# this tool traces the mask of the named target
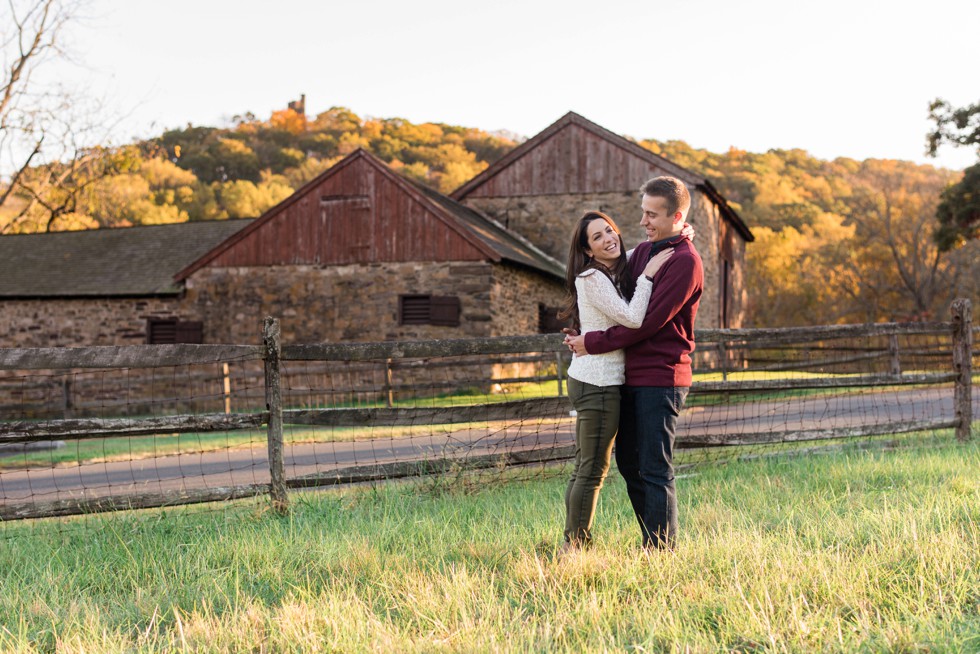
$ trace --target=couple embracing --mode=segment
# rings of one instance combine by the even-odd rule
[[[575,466],[565,494],[566,520],[562,550],[587,546],[592,540],[591,530],[598,494],[608,471],[614,439],[617,465],[627,484],[628,495],[641,529],[644,549],[673,549],[678,528],[673,459],[676,423],[691,384],[691,354],[694,348],[694,321],[702,292],[703,272],[701,259],[690,240],[694,232],[685,222],[692,200],[682,181],[672,177],[656,177],[641,186],[642,224],[648,239],[627,254],[619,230],[611,218],[600,212],[589,211],[578,221],[570,247],[566,284],[571,297],[560,317],[573,319],[574,330],[568,330],[565,342],[575,355],[568,371],[568,393],[577,414]]]

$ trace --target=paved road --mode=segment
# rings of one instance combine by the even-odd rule
[[[184,489],[211,488],[269,482],[265,444],[259,447],[194,454],[183,454],[138,460],[0,472],[0,504],[49,501],[147,493],[164,493]],[[690,408],[681,415],[680,437],[706,434],[743,435],[752,433],[836,428],[941,418],[953,415],[951,389],[924,389],[895,392],[886,391]],[[287,479],[353,466],[450,457],[460,458],[567,446],[573,442],[573,419],[533,422],[497,429],[472,429],[412,437],[382,438],[365,441],[287,445],[285,453]],[[974,395],[974,415],[980,415],[980,388]]]

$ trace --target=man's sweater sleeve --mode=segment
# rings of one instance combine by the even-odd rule
[[[617,325],[603,331],[588,332],[585,336],[585,346],[588,354],[601,354],[624,348],[642,340],[652,337],[674,318],[696,291],[695,263],[693,257],[680,257],[674,256],[665,263],[655,284],[642,325],[636,330]]]

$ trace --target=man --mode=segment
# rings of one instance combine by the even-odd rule
[[[690,208],[690,195],[683,183],[675,178],[663,176],[649,180],[641,187],[643,215],[640,222],[647,232],[647,241],[636,247],[630,258],[630,273],[638,277],[649,259],[664,248],[673,248],[674,252],[653,279],[654,287],[645,318],[639,330],[616,326],[604,331],[566,337],[566,342],[577,355],[606,353],[624,347],[626,358],[626,383],[622,390],[621,417],[616,447],[616,463],[626,482],[629,498],[641,528],[644,548],[673,548],[678,530],[677,504],[672,460],[677,419],[691,385],[691,353],[694,349],[694,323],[703,285],[702,261],[689,238],[681,234]]]

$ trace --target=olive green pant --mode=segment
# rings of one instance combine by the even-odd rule
[[[566,541],[581,545],[587,545],[592,539],[591,529],[599,493],[609,469],[613,444],[618,429],[620,410],[620,386],[596,386],[568,377],[568,395],[577,413],[576,428],[576,444],[574,468],[565,493],[566,517],[564,536]]]

